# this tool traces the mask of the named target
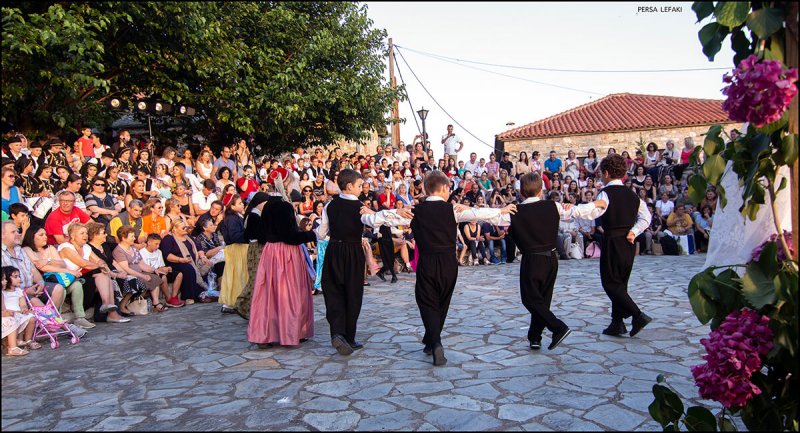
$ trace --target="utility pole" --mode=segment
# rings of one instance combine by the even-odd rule
[[[393,91],[397,90],[396,79],[394,73],[394,47],[392,38],[388,38],[389,54],[389,66],[390,84]],[[398,148],[400,140],[400,128],[399,121],[393,120],[391,128],[391,143],[394,149]],[[394,98],[392,106],[392,118],[395,119],[399,119],[399,102],[397,98]]]

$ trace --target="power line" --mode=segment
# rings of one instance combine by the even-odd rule
[[[414,117],[415,123],[420,134],[422,134],[422,132],[418,121],[416,116],[414,116],[415,110],[414,112],[413,106],[410,100],[410,96],[406,95],[411,111],[413,119]],[[400,77],[401,81],[402,84],[405,85],[401,70],[400,70],[396,55],[393,52],[394,61],[395,59],[395,64],[397,67],[398,73]]]
[[[564,89],[594,95],[605,96],[605,94],[592,91],[585,90],[549,83],[511,75],[463,64],[441,58],[437,58],[435,59],[467,68],[473,69],[505,77],[519,80],[541,85]],[[399,48],[396,44],[394,48]]]
[[[470,63],[488,66],[516,69],[541,71],[552,72],[594,73],[655,73],[678,72],[716,71],[724,70],[729,72],[730,68],[721,67],[719,68],[694,68],[672,69],[629,70],[600,70],[578,69],[571,69],[549,68],[498,64],[468,60],[455,58],[427,52],[410,48],[403,46],[402,48],[423,55],[436,58],[453,60],[457,62]],[[399,45],[394,46],[399,48]]]
[[[442,106],[432,95],[424,85],[410,66],[401,51],[397,50],[401,58],[408,68],[416,80],[425,91],[432,100],[451,120],[479,142],[495,150],[495,147],[485,142],[471,132],[454,118],[450,113],[445,110]],[[427,139],[424,136],[423,140]],[[395,48],[397,47],[395,44]]]

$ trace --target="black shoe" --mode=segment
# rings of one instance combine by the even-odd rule
[[[362,285],[366,287],[366,286],[370,286],[372,285],[368,282],[366,282]]]
[[[652,321],[652,318],[648,316],[644,313],[640,313],[637,317],[633,318],[632,323],[632,328],[630,332],[630,336],[632,337],[639,333],[644,327]]]
[[[391,283],[397,283],[398,279],[397,276],[393,274],[391,279]]]
[[[332,346],[336,349],[339,354],[344,355],[351,355],[354,350],[352,346],[345,340],[345,338],[340,335],[335,335],[332,339]]]
[[[537,341],[531,341],[530,344],[530,349],[533,350],[540,350],[541,348],[541,341],[539,340]]]
[[[299,340],[301,344],[302,343],[307,342],[308,340],[307,338],[303,338]]]
[[[376,275],[384,282],[386,282],[386,278],[385,278],[383,270],[379,271],[378,271]]]
[[[571,333],[571,329],[567,328],[561,330],[553,333],[552,341],[548,347],[548,350],[553,350]]]
[[[446,364],[447,360],[444,354],[443,348],[441,345],[437,345],[432,351],[433,355],[433,366],[442,366]]]
[[[364,346],[362,343],[355,341],[347,343],[355,350],[358,350],[363,348]]]
[[[433,350],[431,347],[426,345],[423,350],[423,353],[427,355],[431,355]]]
[[[226,314],[233,314],[237,313],[237,310],[234,308],[229,307],[225,306],[222,306],[221,309],[221,313]]]
[[[628,332],[624,322],[620,321],[613,321],[607,328],[602,331],[602,334],[606,335],[615,336],[621,336]]]

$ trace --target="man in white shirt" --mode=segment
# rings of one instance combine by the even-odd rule
[[[465,170],[473,173],[473,175],[478,176],[477,171],[479,165],[477,161],[477,155],[474,151],[470,155],[470,160],[465,163],[464,168]]]
[[[445,160],[449,160],[450,156],[457,160],[457,153],[461,151],[464,145],[460,138],[453,131],[453,125],[451,124],[447,126],[447,134],[443,135],[441,142],[444,147]],[[456,150],[456,145],[459,147]]]
[[[215,182],[210,179],[206,179],[203,183],[203,187],[201,191],[197,191],[192,194],[192,202],[195,212],[198,216],[207,212],[210,208],[213,202],[218,200],[217,196],[212,192],[215,190],[216,186]]]

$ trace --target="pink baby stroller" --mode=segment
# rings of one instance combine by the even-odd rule
[[[55,306],[47,290],[43,290],[47,298],[47,303],[43,306],[36,306],[31,303],[30,299],[25,291],[23,291],[25,297],[35,317],[36,322],[36,326],[34,334],[32,338],[34,341],[39,338],[47,336],[50,340],[50,346],[53,350],[59,347],[58,335],[69,334],[71,337],[70,342],[75,345],[80,341],[79,337],[71,330],[67,323],[61,316],[58,310]]]

